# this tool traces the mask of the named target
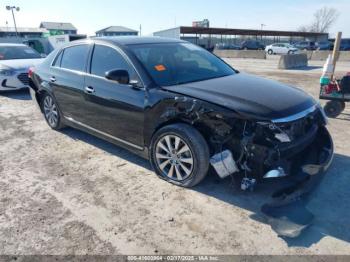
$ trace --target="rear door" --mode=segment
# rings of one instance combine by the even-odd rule
[[[85,114],[83,108],[82,103],[84,103],[84,77],[86,73],[87,61],[91,46],[90,44],[81,44],[65,48],[57,57],[53,65],[52,73],[49,80],[51,84],[52,90],[61,111],[66,118],[71,118],[78,121],[84,121]]]
[[[141,80],[131,63],[124,53],[118,47],[96,44],[92,53],[91,62],[88,73],[85,78],[84,109],[86,117],[85,124],[101,133],[125,143],[129,145],[143,146],[144,108],[145,110],[145,91],[141,84]],[[105,73],[117,69],[127,70],[130,76],[130,80],[137,81],[141,87],[122,84],[109,80],[105,78]]]

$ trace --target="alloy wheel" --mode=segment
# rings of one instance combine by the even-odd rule
[[[174,181],[183,181],[192,175],[194,164],[194,160],[192,152],[190,148],[186,142],[178,136],[174,135],[165,135],[157,142],[156,147],[156,156],[155,156],[158,168],[160,169],[163,175]]]
[[[51,127],[56,127],[58,123],[58,111],[55,103],[52,98],[53,97],[47,96],[46,96],[43,103],[44,107],[44,111],[45,117]]]

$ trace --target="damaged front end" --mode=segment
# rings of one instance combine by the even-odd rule
[[[266,217],[268,222],[280,236],[295,237],[312,222],[313,216],[305,207],[308,193],[317,185],[332,162],[333,154],[333,144],[331,136],[325,126],[327,121],[322,111],[317,105],[301,113],[287,118],[268,121],[260,121],[242,120],[240,126],[236,124],[231,133],[230,138],[218,146],[221,150],[212,157],[211,162],[215,170],[219,173],[226,168],[224,175],[218,174],[222,177],[229,175],[242,178],[241,188],[245,190],[250,189],[252,190],[256,183],[267,179],[284,177],[283,182],[284,186],[273,193],[271,201],[263,206],[261,210]],[[232,152],[232,160],[227,152]],[[213,161],[221,158],[221,161]]]
[[[272,200],[261,207],[261,211],[266,217],[268,222],[279,236],[296,237],[312,222],[313,215],[304,207],[308,194],[321,179],[332,162],[333,154],[333,141],[326,128],[327,120],[321,107],[317,105],[297,114],[284,118],[269,120],[259,118],[255,119],[254,115],[247,115],[202,101],[190,98],[177,97],[173,100],[169,100],[165,112],[158,118],[163,122],[180,121],[188,123],[196,127],[206,139],[210,147],[211,153],[210,163],[221,178],[231,176],[241,182],[241,190],[253,190],[257,184],[267,180],[280,179],[279,188],[272,196]]]

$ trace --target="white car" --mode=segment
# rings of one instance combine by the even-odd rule
[[[287,43],[277,43],[270,45],[266,46],[265,50],[269,55],[276,54],[293,54],[298,52],[298,48],[294,47],[294,46]]]
[[[23,44],[0,44],[0,91],[9,90],[15,90],[29,87],[29,83],[28,72],[29,68],[35,66],[43,61],[43,59],[41,55],[33,49]]]

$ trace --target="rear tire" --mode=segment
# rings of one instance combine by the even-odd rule
[[[47,123],[51,128],[55,130],[59,130],[63,128],[64,126],[61,120],[61,116],[56,102],[54,98],[46,92],[43,96],[41,104],[41,108],[44,115],[44,117]]]
[[[328,102],[327,102],[324,108],[324,110],[327,116],[331,118],[335,118],[339,116],[341,112],[345,109],[345,104],[344,102],[334,101],[330,101]]]
[[[181,123],[179,124],[173,124],[162,128],[154,134],[151,144],[150,153],[150,162],[156,173],[159,177],[173,184],[184,187],[193,187],[202,181],[208,173],[209,165],[209,149],[207,143],[201,134],[194,127]]]

